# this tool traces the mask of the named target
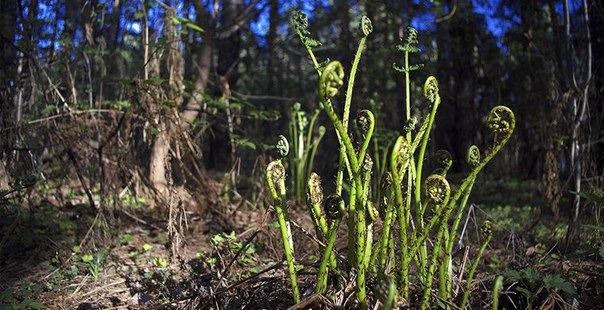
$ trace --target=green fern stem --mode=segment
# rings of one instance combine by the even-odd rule
[[[322,139],[326,129],[322,126],[319,127],[318,132],[319,136],[313,142],[313,132],[316,121],[321,111],[320,109],[316,109],[311,119],[308,131],[307,130],[306,143],[307,148],[304,153],[305,155],[306,176],[305,174],[304,177],[303,182],[309,178],[312,171],[313,166],[314,156],[319,145]]]
[[[371,262],[375,262],[377,259],[377,266],[372,263],[372,271],[381,276],[384,272],[385,264],[387,257],[386,255],[388,242],[391,237],[391,227],[396,208],[390,202],[392,199],[391,195],[393,183],[392,173],[388,171],[384,175],[382,183],[380,186],[382,192],[391,194],[388,196],[381,197],[380,206],[383,211],[383,230],[376,246],[376,250],[372,253]]]
[[[472,265],[466,280],[466,285],[461,304],[459,309],[464,309],[468,302],[470,290],[471,289],[473,277],[482,256],[484,251],[486,248],[492,237],[492,222],[486,221],[481,229],[481,233],[485,239],[475,260]]]
[[[423,137],[416,166],[415,177],[415,204],[418,226],[422,227],[425,208],[421,204],[421,187],[417,185],[421,183],[423,164],[427,145],[438,107],[441,101],[438,91],[438,83],[435,77],[431,76],[425,81],[424,92],[429,101],[432,103],[432,110],[428,118],[428,127]],[[425,277],[427,258],[427,249],[425,244],[422,244],[420,251],[420,256],[419,260],[420,264],[419,269],[420,278],[425,281]]]
[[[319,129],[319,135],[316,139],[316,140],[313,144],[311,149],[310,158],[308,162],[308,167],[307,172],[309,173],[313,170],[315,156],[319,145],[323,138],[325,134],[326,130],[324,126],[320,126]],[[308,178],[310,176],[307,176],[307,180]]]
[[[442,252],[441,244],[443,240],[444,231],[446,231],[446,225],[441,225],[441,226],[437,235],[435,243],[433,247],[431,260],[425,280],[424,287],[424,293],[422,299],[421,305],[421,309],[430,309],[430,299],[432,288],[433,280],[439,260],[438,260],[441,256],[441,250]]]
[[[390,310],[396,308],[396,297],[398,292],[395,281],[394,281],[387,275],[380,275],[382,276],[378,279],[377,290],[378,299],[382,302],[384,310]]]
[[[317,285],[315,291],[318,294],[325,294],[327,287],[328,265],[330,261],[330,257],[333,257],[332,253],[337,235],[338,229],[342,220],[343,215],[345,212],[344,200],[338,195],[332,195],[325,200],[325,210],[328,217],[332,223],[330,228],[326,246],[324,250],[317,278]]]
[[[293,294],[294,302],[297,303],[300,301],[300,296],[297,281],[295,266],[294,251],[291,232],[291,228],[288,221],[287,210],[283,208],[286,202],[285,171],[281,159],[270,162],[267,168],[267,181],[275,206],[283,242]],[[275,187],[275,183],[278,185],[279,193]]]
[[[341,143],[340,147],[344,147],[346,151],[346,158],[349,162],[352,173],[352,181],[349,211],[349,222],[348,220],[349,238],[354,238],[354,215],[359,215],[356,211],[356,204],[362,202],[362,190],[363,186],[359,161],[356,154],[351,140],[344,128],[342,123],[336,114],[330,102],[330,98],[337,94],[337,86],[341,84],[341,80],[343,76],[342,67],[338,61],[331,61],[325,68],[320,79],[319,94],[323,108],[330,119],[337,133],[339,134]],[[364,270],[357,270],[358,274],[357,279],[357,294],[361,309],[367,309]],[[355,243],[349,244],[349,262],[358,262],[357,258],[356,247]]]
[[[451,227],[450,231],[445,231],[445,251],[443,260],[443,264],[441,264],[439,274],[440,280],[439,285],[439,297],[446,299],[450,298],[452,291],[452,258],[453,246],[457,237],[457,231],[465,210],[470,193],[471,195],[472,188],[475,182],[474,178],[470,183],[464,194],[461,204],[457,211],[454,222]]]
[[[359,62],[366,43],[366,40],[368,33],[363,32],[365,35],[361,37],[353,62],[351,69],[346,92],[343,116],[342,118],[343,128],[347,134],[348,129],[350,109],[351,104],[354,85]],[[345,151],[340,148],[340,156],[337,175],[336,180],[336,193],[341,195],[343,183],[343,175],[345,163]],[[365,15],[362,22],[364,22],[369,19]],[[369,20],[369,25],[371,24]]]
[[[492,310],[497,310],[500,308],[498,307],[499,301],[499,293],[503,286],[503,276],[498,276],[496,279],[493,290],[493,295]]]
[[[406,140],[403,136],[399,136],[393,148],[390,165],[391,165],[391,170],[393,182],[393,188],[395,203],[395,207],[399,224],[401,247],[401,254],[402,260],[405,260],[408,255],[407,250],[407,241],[408,243],[407,228],[408,222],[406,213],[408,212],[404,206],[401,181],[402,181],[403,176],[400,175],[399,171],[405,172],[404,167],[398,167],[405,165],[401,161],[405,162],[408,151],[408,145]],[[407,271],[402,269],[405,267],[402,263],[401,268],[399,281],[401,282],[404,292],[404,298],[407,299],[408,276],[406,274]]]
[[[447,216],[451,209],[448,205],[450,197],[450,186],[447,180],[440,175],[434,174],[426,178],[424,186],[426,197],[425,207],[431,204],[435,206],[435,212],[428,224],[421,228],[417,227],[412,233],[410,249],[403,258],[401,263],[402,277],[402,282],[407,285],[403,287],[403,295],[408,301],[409,285],[408,273],[410,264],[415,255],[428,237],[431,231],[437,224],[442,225],[446,225],[442,218]]]
[[[365,244],[364,255],[362,264],[365,270],[369,271],[370,273],[369,265],[372,261],[370,260],[373,253],[374,232],[373,229],[375,221],[375,218],[372,218],[372,220],[367,226],[367,231]],[[370,202],[369,202],[367,206],[368,210],[369,209],[373,208]],[[371,212],[373,211],[368,211]],[[374,265],[376,264],[371,264]]]
[[[297,140],[295,144],[295,156],[297,160],[297,170],[295,175],[296,179],[296,196],[298,204],[302,204],[302,199],[304,191],[304,185],[305,183],[303,178],[305,177],[304,169],[306,164],[305,151],[306,148],[304,140],[304,132],[303,134],[304,126],[303,127],[304,122],[302,118],[307,119],[304,112],[297,112],[296,123],[298,128],[297,135],[293,138]],[[309,131],[313,131],[310,127]]]
[[[360,190],[362,191],[362,199],[359,204],[359,207],[357,211],[357,229],[356,227],[357,235],[356,243],[357,249],[357,269],[365,269],[363,262],[364,262],[365,258],[366,238],[368,233],[366,225],[366,219],[365,217],[368,201],[369,188],[371,180],[371,171],[373,167],[373,162],[370,157],[367,157],[362,168],[363,172],[363,186]]]

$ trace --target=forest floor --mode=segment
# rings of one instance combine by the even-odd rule
[[[25,205],[2,205],[0,219],[0,309],[158,309],[169,308],[214,309],[285,309],[293,305],[279,231],[272,212],[244,204],[224,204],[208,208],[203,213],[188,211],[182,226],[185,232],[183,244],[173,247],[167,229],[168,212],[145,207],[145,200],[136,200],[129,206],[100,214],[92,211],[83,198],[76,195],[67,203],[47,197],[28,199]],[[565,254],[561,244],[566,229],[565,220],[556,221],[546,212],[538,194],[529,190],[519,193],[505,205],[500,205],[502,193],[527,186],[516,182],[494,182],[475,195],[476,206],[468,217],[469,246],[475,251],[478,225],[486,217],[496,222],[495,236],[481,261],[471,299],[476,308],[488,308],[495,275],[504,275],[504,286],[500,303],[510,309],[524,309],[530,304],[536,308],[558,308],[597,309],[604,304],[604,253],[599,253],[603,240],[601,231],[586,231],[579,247]],[[297,261],[304,267],[299,272],[300,291],[305,298],[313,294],[319,247],[311,235],[312,222],[303,208],[291,207]],[[351,309],[351,300],[335,300],[339,304]],[[341,240],[335,248],[344,254],[346,244]],[[329,299],[315,299],[329,306],[333,304]],[[334,296],[346,296],[343,292],[334,292]]]

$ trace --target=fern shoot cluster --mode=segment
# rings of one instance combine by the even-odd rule
[[[422,68],[422,64],[409,64],[409,54],[418,53],[418,32],[410,27],[398,48],[404,55],[404,64],[392,67],[406,76],[405,122],[401,126],[402,130],[389,149],[369,148],[377,125],[373,111],[366,109],[359,112],[356,119],[357,130],[354,138],[349,128],[350,107],[357,69],[367,39],[371,34],[373,28],[368,17],[361,18],[359,46],[348,75],[338,60],[319,63],[313,51],[320,43],[310,35],[306,14],[297,11],[292,18],[292,24],[309,55],[318,75],[318,98],[321,109],[313,114],[309,130],[305,133],[306,123],[298,105],[291,114],[295,120],[290,127],[290,135],[297,155],[293,157],[296,197],[299,203],[302,199],[301,190],[306,191],[306,204],[314,225],[316,238],[323,244],[317,271],[315,293],[329,296],[346,285],[330,275],[353,279],[355,289],[354,300],[358,308],[366,309],[380,303],[384,309],[407,307],[427,309],[433,306],[437,299],[465,307],[468,303],[473,277],[481,257],[492,236],[492,223],[483,224],[482,245],[467,272],[453,269],[453,248],[459,239],[459,225],[478,174],[509,140],[515,128],[514,112],[504,106],[494,107],[486,119],[493,138],[484,155],[475,144],[469,148],[465,160],[472,169],[460,185],[452,186],[447,179],[447,172],[456,162],[447,150],[438,150],[433,156],[441,167],[425,177],[423,170],[429,139],[441,100],[437,77],[430,76],[425,82],[423,96],[430,109],[429,114],[419,117],[411,117],[409,73]],[[295,257],[286,201],[284,161],[287,143],[282,136],[278,145],[280,158],[270,163],[267,169],[267,179],[280,225],[294,299],[296,303],[300,301],[295,265]],[[312,128],[319,112],[326,113],[338,138],[340,153],[335,193],[326,195],[321,184],[321,177],[312,170],[312,163],[318,142],[312,144]],[[343,223],[348,226],[346,261],[338,261],[334,245],[338,235],[338,227]],[[331,102],[340,97],[345,84],[343,115],[338,115]],[[463,290],[454,290],[454,279],[465,278]],[[383,223],[381,231],[374,226],[377,222]],[[379,195],[370,195],[377,187]],[[421,300],[417,306],[412,300]],[[343,191],[345,183],[349,191]],[[373,164],[377,158],[380,165]]]

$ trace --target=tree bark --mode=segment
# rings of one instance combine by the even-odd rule
[[[589,12],[587,0],[583,0],[583,13],[587,43],[587,69],[585,75],[584,84],[580,93],[576,93],[572,100],[571,106],[573,119],[571,137],[571,170],[573,174],[573,190],[575,193],[572,200],[571,207],[570,219],[566,237],[566,244],[567,248],[573,244],[580,232],[580,214],[581,198],[579,195],[582,189],[582,153],[581,128],[584,121],[589,102],[589,89],[592,78],[592,54],[591,35],[589,21]],[[573,63],[572,54],[570,50],[570,18],[568,0],[565,0],[565,20],[567,32],[569,55],[569,65]],[[571,70],[573,84],[577,89],[577,84],[574,69],[571,65]]]
[[[201,44],[194,53],[196,54],[196,62],[194,65],[196,69],[195,88],[193,95],[184,105],[184,106],[179,118],[183,121],[180,130],[186,131],[197,117],[201,109],[200,103],[203,103],[203,94],[207,85],[212,65],[214,41],[213,34],[213,18],[205,9],[200,1],[194,1],[197,19],[195,23],[205,31],[201,34],[202,40]],[[166,160],[169,154],[169,150],[171,142],[169,137],[166,132],[166,127],[165,123],[161,122],[158,134],[152,147],[149,163],[149,178],[154,188],[165,198],[168,193],[166,170]]]

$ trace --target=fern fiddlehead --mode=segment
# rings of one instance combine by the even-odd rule
[[[337,94],[339,90],[343,85],[344,73],[343,67],[339,61],[331,61],[323,70],[320,80],[319,91],[319,96],[322,103],[329,100]]]
[[[446,174],[451,167],[453,162],[452,157],[452,155],[447,150],[441,149],[442,150],[438,150],[435,154],[435,157],[437,161],[442,167],[443,170],[441,174],[442,176],[446,177]]]
[[[480,149],[475,145],[472,145],[468,150],[466,157],[466,160],[467,164],[473,168],[477,167],[480,163],[481,159]]]
[[[308,181],[307,187],[308,191],[307,196],[307,203],[315,229],[316,234],[318,237],[318,239],[323,241],[326,236],[328,231],[327,224],[324,217],[321,214],[321,206],[323,202],[324,195],[323,194],[323,189],[319,175],[314,172],[312,172]]]
[[[428,177],[425,181],[425,195],[429,203],[439,206],[446,204],[450,196],[450,187],[447,180],[443,176],[435,174]]]
[[[504,106],[495,106],[490,112],[487,118],[488,128],[495,134],[494,144],[484,157],[480,161],[477,166],[475,166],[471,173],[461,185],[459,189],[451,200],[451,204],[455,205],[466,189],[484,167],[503,147],[510,139],[515,128],[515,117],[513,112],[508,108]]]

